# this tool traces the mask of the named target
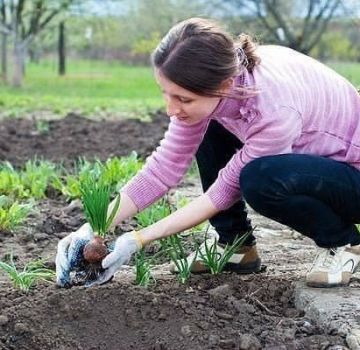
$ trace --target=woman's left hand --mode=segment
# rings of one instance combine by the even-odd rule
[[[88,287],[96,285],[100,285],[105,283],[109,281],[120,268],[124,264],[128,262],[133,254],[140,250],[143,246],[140,233],[135,231],[134,231],[123,234],[116,241],[114,246],[114,250],[104,258],[102,262],[102,266],[105,271],[101,273],[97,279],[91,283],[87,284]]]

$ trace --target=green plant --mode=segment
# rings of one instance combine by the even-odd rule
[[[121,187],[127,183],[143,166],[143,161],[140,160],[136,152],[132,152],[129,156],[119,158],[115,157],[107,160],[105,164],[101,164],[101,171],[100,178],[107,183],[111,184],[114,188],[115,191],[119,191]]]
[[[75,164],[74,168],[72,172],[67,171],[65,168],[62,168],[62,175],[53,178],[51,185],[69,199],[76,199],[81,197],[81,192],[80,188],[82,183],[86,181],[89,176],[92,176],[98,179],[101,173],[101,166],[100,162],[92,163],[83,158],[79,158]]]
[[[190,278],[191,272],[191,268],[193,263],[196,259],[197,255],[197,250],[192,262],[190,264],[186,258],[186,254],[180,236],[177,234],[171,236],[164,239],[160,240],[160,244],[171,260],[175,265],[177,269],[177,277],[179,281],[184,284]]]
[[[135,281],[136,284],[141,286],[148,287],[151,281],[156,281],[151,274],[151,268],[154,264],[154,262],[158,257],[166,252],[166,249],[163,249],[154,254],[149,257],[147,257],[144,249],[142,249],[135,254],[134,258],[136,274]]]
[[[87,220],[95,234],[95,237],[85,245],[83,253],[85,261],[94,264],[100,263],[107,254],[108,252],[104,239],[115,216],[118,211],[120,204],[120,194],[116,198],[114,204],[109,215],[109,208],[111,197],[111,186],[97,179],[93,176],[88,176],[81,184],[80,189],[84,212]]]
[[[39,134],[47,134],[49,131],[49,121],[42,119],[36,119],[35,124],[36,129]]]
[[[17,202],[13,202],[9,197],[2,195],[0,198],[0,229],[10,231],[22,224],[27,217],[30,212],[32,208],[32,203],[24,204],[20,204]]]
[[[0,192],[4,195],[13,196],[19,198],[27,198],[27,193],[25,190],[24,186],[21,181],[20,175],[13,167],[8,161],[1,163],[0,170]]]
[[[57,190],[70,199],[80,198],[81,194],[80,185],[90,176],[91,176],[109,185],[112,191],[118,192],[123,185],[141,169],[143,162],[138,158],[136,153],[132,152],[129,156],[120,158],[116,157],[109,159],[104,163],[99,160],[94,162],[90,162],[82,158],[76,162],[74,169],[71,173],[63,169],[63,175],[52,178],[52,186]]]
[[[149,207],[144,210],[136,215],[136,219],[139,226],[141,228],[147,227],[156,222],[171,214],[172,211],[171,206],[166,198],[162,198],[161,200]]]
[[[205,264],[209,267],[211,274],[218,274],[222,272],[226,264],[234,253],[239,249],[246,239],[250,233],[250,232],[246,234],[236,238],[235,240],[231,245],[227,244],[224,248],[222,253],[219,253],[217,248],[218,244],[217,245],[217,240],[214,240],[212,245],[209,246],[207,238],[205,239],[204,246],[204,251],[198,247],[198,254]]]
[[[41,260],[30,262],[26,264],[22,271],[18,271],[15,265],[12,255],[10,255],[10,259],[9,263],[4,262],[0,262],[0,269],[7,273],[10,279],[13,283],[14,287],[24,292],[28,292],[38,281],[51,281],[55,274],[52,270],[45,268],[44,262]]]
[[[40,161],[36,159],[31,161],[26,162],[24,169],[17,172],[9,162],[2,162],[0,169],[0,193],[22,199],[25,198],[44,198],[46,191],[52,180],[52,179],[57,177],[57,171],[55,165],[47,161]]]
[[[152,278],[151,273],[151,260],[146,258],[144,249],[141,249],[140,251],[136,253],[134,258],[135,264],[136,273],[135,282],[136,284],[141,286],[148,287]]]
[[[120,196],[116,196],[115,204],[109,216],[108,215],[108,210],[111,199],[111,187],[102,181],[96,180],[94,176],[89,176],[86,180],[81,183],[80,187],[81,197],[86,218],[92,228],[99,236],[104,238],[118,210],[120,203]]]
[[[56,172],[56,168],[54,164],[50,162],[46,161],[40,161],[35,159],[27,161],[25,165],[25,169],[21,172],[20,176],[21,182],[28,194],[28,197],[32,197],[37,199],[44,198],[47,189],[53,178],[57,176]]]

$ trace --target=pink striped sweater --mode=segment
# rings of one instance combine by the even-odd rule
[[[223,98],[212,114],[194,125],[189,125],[174,118],[170,118],[169,128],[159,146],[147,160],[143,168],[123,189],[135,203],[140,211],[161,197],[171,188],[179,183],[192,161],[211,119],[215,119],[243,142],[245,146],[236,153],[228,163],[219,173],[217,179],[207,192],[214,205],[220,210],[224,210],[241,198],[241,189],[239,185],[239,175],[245,164],[258,157],[288,153],[312,154],[327,157],[350,164],[360,170],[360,98],[355,88],[345,79],[319,62],[288,48],[275,46],[260,46],[257,51],[262,63],[256,67],[253,72],[237,77],[234,85],[255,86],[259,92],[256,96],[243,100]]]

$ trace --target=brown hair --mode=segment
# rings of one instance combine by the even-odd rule
[[[199,95],[212,96],[218,96],[217,90],[225,79],[236,76],[245,68],[251,72],[254,68],[260,62],[260,58],[255,54],[256,45],[250,36],[242,33],[236,41],[223,29],[216,23],[210,20],[199,18],[190,18],[172,27],[154,51],[151,58],[153,66],[159,69],[169,80],[186,89]],[[239,92],[246,91],[240,87]]]

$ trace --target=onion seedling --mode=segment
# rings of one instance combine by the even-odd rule
[[[135,254],[135,266],[136,272],[135,283],[138,285],[146,287],[148,286],[150,282],[152,277],[151,274],[151,264],[150,259],[146,259],[144,249],[141,249],[140,251]]]
[[[222,272],[226,264],[227,264],[231,257],[242,245],[248,236],[251,232],[251,231],[239,237],[237,237],[231,245],[227,244],[224,248],[222,253],[218,252],[217,245],[217,240],[214,240],[212,245],[209,246],[208,240],[206,238],[204,244],[204,250],[198,247],[198,253],[200,257],[203,261],[206,266],[210,269],[211,274],[218,274]]]
[[[91,264],[99,264],[107,254],[108,250],[104,239],[115,216],[119,208],[120,202],[120,195],[117,196],[110,214],[108,216],[108,211],[111,198],[111,187],[100,180],[97,181],[94,176],[89,176],[86,180],[81,183],[80,191],[81,191],[83,207],[85,216],[95,235],[93,239],[85,245],[83,253],[85,261]]]
[[[149,257],[146,257],[145,251],[146,250],[142,249],[140,251],[136,253],[134,258],[135,264],[136,273],[135,282],[136,284],[141,286],[148,287],[151,281],[151,280],[155,281],[154,277],[151,274],[151,268],[154,264],[154,260],[158,258],[158,257],[166,252],[167,251],[161,250]]]
[[[179,235],[176,234],[161,240],[160,242],[163,248],[167,253],[171,260],[175,265],[177,269],[177,276],[179,281],[183,284],[189,279],[191,274],[191,270],[193,263],[196,259],[197,255],[197,250],[192,262],[189,263],[186,258],[186,254]]]
[[[28,292],[38,281],[50,281],[54,278],[55,274],[52,270],[45,268],[44,262],[40,260],[34,261],[29,263],[24,267],[22,271],[18,271],[15,265],[12,255],[10,255],[10,262],[8,263],[0,261],[0,269],[7,273],[9,277],[13,283],[14,287],[24,292]]]

